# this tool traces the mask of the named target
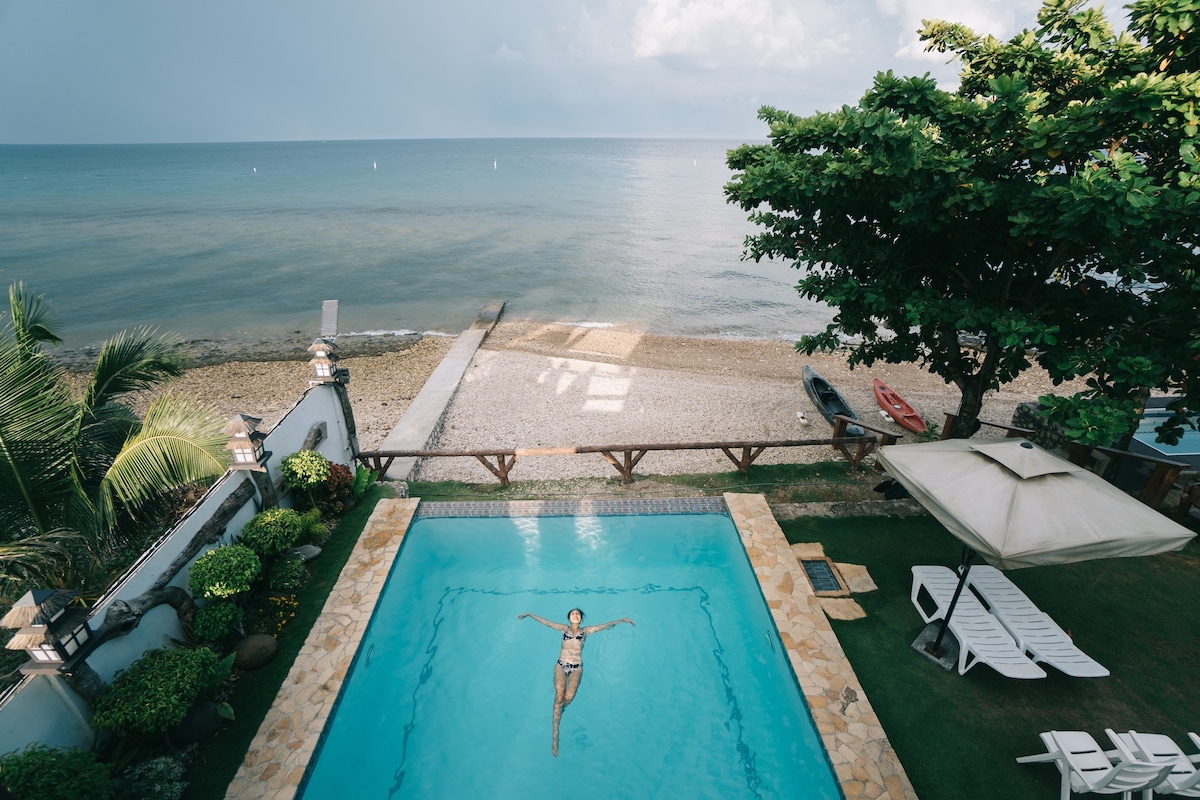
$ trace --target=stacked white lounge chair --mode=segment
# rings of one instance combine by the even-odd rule
[[[990,566],[983,565],[972,567],[947,626],[959,644],[958,670],[961,675],[977,663],[984,663],[1007,677],[1028,679],[1045,677],[1046,673],[1036,662],[1047,664],[1072,677],[1101,677],[1109,675],[1109,671],[1074,645],[1069,635],[1043,612],[1000,571]],[[919,565],[912,567],[913,579],[911,600],[926,623],[944,618],[959,583],[959,574],[945,566]],[[934,609],[928,612],[921,604],[922,591],[934,601]]]
[[[967,585],[975,591],[1014,639],[1018,647],[1035,661],[1047,664],[1072,677],[1107,677],[1110,671],[1079,649],[1068,634],[1048,615],[1043,612],[1014,584],[999,570],[986,564],[972,567],[967,574]]]
[[[1171,738],[1160,734],[1144,734],[1131,731],[1119,734],[1110,729],[1105,730],[1117,749],[1104,751],[1090,734],[1084,731],[1048,731],[1040,735],[1047,752],[1017,758],[1018,763],[1054,762],[1062,774],[1060,800],[1070,800],[1071,793],[1119,794],[1128,800],[1136,792],[1141,792],[1144,800],[1150,800],[1154,794],[1200,798],[1200,772],[1196,768],[1200,754],[1187,756]],[[1194,744],[1200,748],[1200,738],[1194,733],[1188,733]]]
[[[964,588],[949,618],[948,629],[959,643],[958,672],[964,674],[978,663],[985,663],[1007,677],[1022,679],[1044,678],[1047,674],[1022,652],[997,618],[990,614],[972,593]],[[926,623],[945,618],[960,580],[953,570],[943,566],[914,566],[911,600]],[[919,601],[922,588],[935,604],[934,611],[926,611]]]

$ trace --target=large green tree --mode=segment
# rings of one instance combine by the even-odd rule
[[[941,90],[929,76],[907,79],[883,72],[857,105],[804,117],[767,107],[759,114],[770,125],[769,144],[743,146],[729,153],[728,164],[737,172],[725,191],[763,229],[747,239],[746,257],[790,260],[804,272],[797,290],[837,309],[833,324],[797,345],[810,352],[852,340],[851,364],[918,362],[960,389],[956,436],[974,431],[985,393],[1012,380],[1036,360],[1058,381],[1088,375],[1089,391],[1050,403],[1077,438],[1102,445],[1133,423],[1146,390],[1179,392],[1178,415],[1164,430],[1168,438],[1179,433],[1184,410],[1200,408],[1200,315],[1197,222],[1200,217],[1200,160],[1197,155],[1200,57],[1196,44],[1200,0],[1139,0],[1131,6],[1128,31],[1117,34],[1099,10],[1084,7],[1084,0],[1046,0],[1035,27],[1004,42],[947,22],[927,22],[921,34],[929,49],[951,54],[962,66],[958,90]]]
[[[136,514],[146,502],[172,487],[213,478],[223,472],[226,455],[222,421],[196,403],[164,394],[151,404],[143,421],[135,413],[130,401],[181,372],[181,363],[172,342],[147,330],[119,334],[103,345],[94,370],[81,393],[74,391],[68,374],[41,349],[46,344],[58,344],[47,305],[41,296],[32,296],[22,284],[14,284],[9,291],[9,313],[0,334],[0,598],[25,589],[34,581],[59,585],[68,571],[105,553],[120,522]]]

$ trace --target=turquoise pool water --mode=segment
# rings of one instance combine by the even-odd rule
[[[1140,422],[1134,438],[1164,457],[1169,458],[1184,456],[1194,456],[1200,453],[1200,431],[1185,427],[1184,432],[1178,443],[1174,445],[1169,445],[1156,442],[1157,434],[1155,429],[1171,416],[1171,412],[1152,410],[1147,410]]]
[[[301,793],[305,800],[324,798],[658,798],[842,798],[833,774],[732,521],[721,513],[680,515],[417,519],[410,529]],[[589,636],[584,653],[585,672],[577,699],[563,714],[559,758],[551,756],[552,672],[561,640],[560,633],[518,615],[527,611],[559,622],[576,605],[586,612],[585,626],[629,616],[636,622]]]

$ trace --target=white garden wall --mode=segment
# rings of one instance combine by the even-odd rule
[[[58,674],[29,676],[0,698],[0,754],[19,750],[33,743],[91,749],[94,733],[86,723],[89,713],[87,705]],[[291,505],[282,493],[281,460],[302,447],[314,426],[325,423],[325,438],[316,449],[332,461],[354,468],[355,439],[350,434],[353,422],[346,419],[338,388],[329,383],[312,386],[266,437],[267,471],[281,496],[281,505]],[[119,600],[130,601],[149,591],[187,547],[224,501],[252,477],[246,471],[230,471],[217,481],[193,510],[151,547],[94,607],[89,621],[93,631],[100,629],[110,605]],[[182,639],[184,634],[174,609],[166,603],[149,609],[130,633],[106,641],[87,657],[87,664],[107,682],[146,651],[168,645],[171,638]],[[256,490],[255,496],[240,509],[226,527],[224,535],[195,554],[191,561],[214,547],[235,541],[245,523],[262,509],[262,495]],[[188,570],[182,568],[167,584],[187,589]]]

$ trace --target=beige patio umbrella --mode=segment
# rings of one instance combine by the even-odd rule
[[[1069,563],[1102,558],[1151,555],[1181,549],[1195,534],[1090,472],[1021,438],[992,440],[951,439],[929,443],[885,446],[878,451],[878,463],[973,553],[1000,569]],[[966,577],[972,556],[967,554],[960,583],[938,637],[937,647]]]

